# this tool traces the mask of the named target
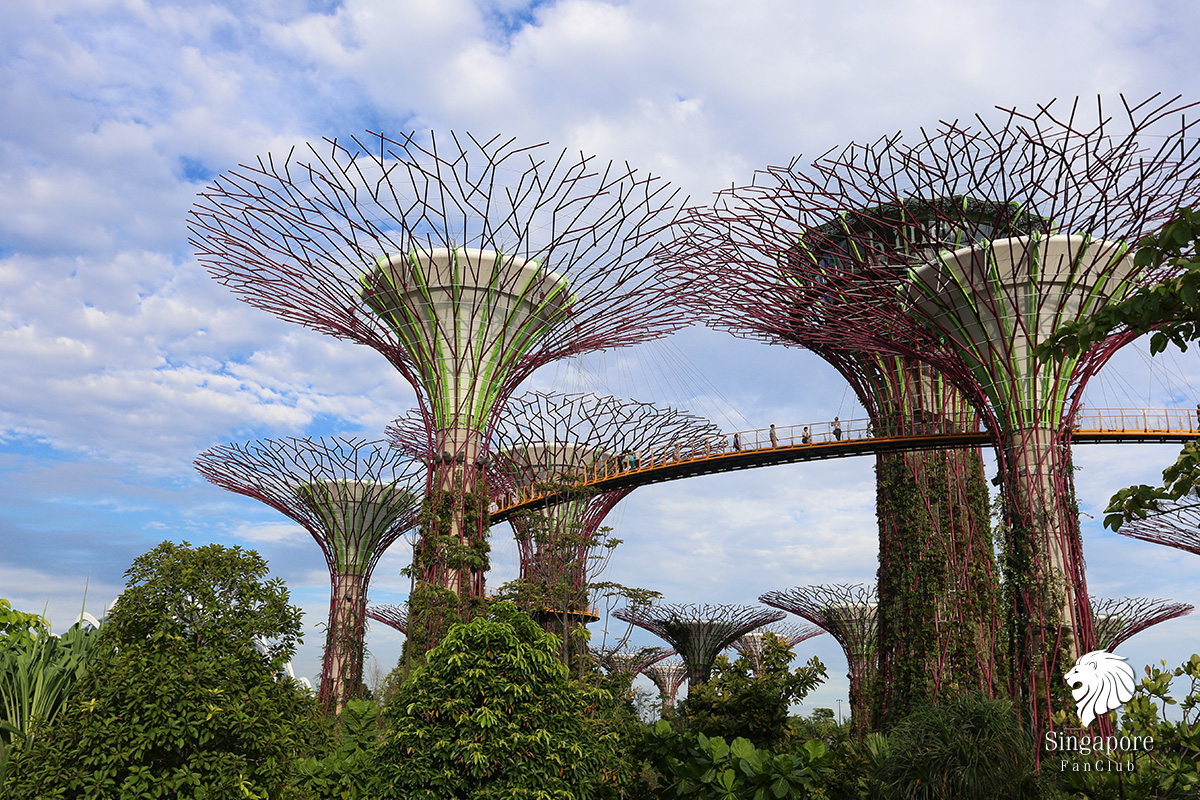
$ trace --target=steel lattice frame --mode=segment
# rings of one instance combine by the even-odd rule
[[[741,636],[767,624],[781,620],[786,616],[778,611],[748,605],[663,604],[647,606],[630,606],[613,611],[613,617],[645,629],[667,642],[679,653],[687,666],[689,686],[695,686],[707,682],[717,656]]]
[[[642,673],[652,681],[658,689],[661,696],[663,713],[669,712],[674,707],[679,690],[688,678],[688,666],[680,659],[671,659],[657,662],[644,668]]]
[[[196,470],[215,485],[259,500],[295,521],[311,534],[323,552],[330,573],[332,590],[318,701],[329,712],[338,713],[361,684],[364,616],[370,577],[381,555],[394,541],[417,525],[420,503],[420,476],[415,474],[414,463],[379,442],[334,437],[318,439],[277,439],[214,447],[200,454],[195,461]]]
[[[650,646],[631,650],[616,648],[594,648],[590,651],[601,667],[611,674],[626,673],[632,676],[644,673],[648,667],[674,655],[675,651],[666,648],[654,646]]]
[[[1176,548],[1200,556],[1200,504],[1194,496],[1185,500],[1170,502],[1160,500],[1159,509],[1146,517],[1129,521],[1123,524],[1118,531],[1121,535],[1144,541]]]
[[[1096,648],[1112,651],[1134,635],[1154,625],[1190,614],[1194,609],[1193,605],[1166,600],[1146,598],[1125,598],[1117,599],[1092,597],[1091,602],[1096,633]]]
[[[871,723],[871,690],[879,663],[878,648],[877,598],[874,586],[859,584],[835,584],[831,585],[794,587],[790,590],[766,592],[758,599],[764,604],[802,617],[827,632],[836,639],[843,650],[848,664],[849,696],[853,726],[859,730],[867,730]]]
[[[906,142],[899,135],[760,173],[757,185],[723,193],[716,212],[698,212],[690,233],[722,255],[707,266],[689,266],[695,279],[737,263],[744,290],[730,302],[742,310],[766,303],[805,311],[779,320],[781,337],[794,337],[797,326],[820,335],[828,319],[840,320],[829,336],[836,347],[922,359],[955,383],[982,415],[995,440],[1004,480],[1005,514],[1011,541],[1006,553],[1014,620],[1011,628],[1014,689],[1022,698],[1036,733],[1050,722],[1066,661],[1094,644],[1069,457],[1070,432],[1084,384],[1132,336],[1119,332],[1088,351],[1045,363],[1032,359],[1031,348],[1061,323],[1082,317],[1165,275],[1134,266],[1129,248],[1197,195],[1196,142],[1182,112],[1190,106],[1154,98],[1109,117],[1098,104],[1094,118],[1078,104],[1062,110],[1047,105],[1030,114],[1007,110],[998,124],[981,119],[977,128],[947,122]]]
[[[326,140],[229,170],[206,189],[190,212],[189,227],[199,260],[241,299],[280,318],[377,349],[413,385],[432,448],[446,456],[431,465],[428,490],[472,495],[486,452],[485,432],[492,415],[534,369],[554,360],[590,351],[631,345],[670,333],[690,322],[684,310],[659,288],[647,258],[659,230],[673,218],[678,193],[662,180],[629,167],[539,145],[520,146],[511,138],[366,135],[348,140]],[[419,553],[423,585],[448,588],[465,601],[483,596],[483,568],[451,564],[441,552]],[[441,535],[468,547],[486,537],[486,513],[469,516],[460,498],[437,536],[423,536],[423,547],[437,549]]]
[[[380,622],[389,626],[403,634],[407,634],[408,618],[408,604],[376,604],[367,606],[365,612],[366,617]]]
[[[730,645],[738,654],[749,659],[756,674],[760,671],[765,634],[771,634],[790,649],[807,640],[824,633],[823,629],[818,626],[799,623],[777,623],[764,626],[753,632],[743,635]]]

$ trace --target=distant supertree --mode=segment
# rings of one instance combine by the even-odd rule
[[[398,538],[416,526],[420,507],[420,489],[412,461],[386,448],[383,443],[331,437],[327,439],[284,439],[218,446],[199,454],[194,464],[199,472],[216,486],[260,500],[306,528],[321,548],[330,572],[332,589],[319,696],[322,706],[330,713],[339,713],[348,698],[355,694],[362,683],[363,631],[367,592],[371,574],[382,553]]]
[[[539,145],[520,147],[510,138],[369,136],[347,140],[327,140],[231,170],[214,181],[191,211],[189,226],[199,260],[243,300],[287,320],[376,349],[412,384],[434,459],[427,482],[432,511],[416,557],[421,580],[411,606],[423,648],[433,646],[450,618],[469,615],[482,595],[486,558],[486,432],[493,414],[533,370],[552,361],[581,353],[630,345],[667,334],[691,321],[655,281],[646,257],[660,228],[672,220],[677,193],[662,181],[629,168]]]
[[[663,712],[669,712],[675,705],[677,694],[679,690],[688,677],[688,666],[680,659],[671,659],[657,662],[645,667],[642,672],[653,682],[660,692]]]
[[[761,659],[766,634],[771,634],[790,649],[807,640],[824,633],[823,629],[818,626],[800,623],[776,623],[762,627],[735,640],[730,646],[740,655],[746,657],[752,662],[756,674],[761,668]]]
[[[1049,724],[1058,701],[1069,702],[1060,676],[1075,656],[1094,645],[1069,457],[1070,433],[1085,383],[1131,335],[1120,332],[1086,351],[1043,363],[1032,352],[1059,324],[1087,316],[1162,276],[1133,263],[1129,247],[1194,199],[1198,187],[1194,123],[1182,120],[1185,105],[1156,98],[1110,116],[1098,107],[1094,118],[1080,107],[1040,107],[1033,115],[1007,110],[1001,123],[982,121],[978,129],[947,122],[905,141],[899,135],[762,173],[755,185],[733,192],[721,213],[730,222],[713,242],[740,252],[742,261],[772,266],[745,276],[736,306],[775,304],[798,310],[791,321],[780,318],[781,336],[795,336],[794,327],[821,328],[826,317],[839,319],[839,347],[921,360],[954,383],[981,415],[994,437],[1003,478],[1007,584],[1012,590],[1012,687],[1036,731]]]
[[[549,484],[565,489],[566,499],[510,518],[520,554],[520,577],[547,601],[545,625],[550,626],[587,611],[588,587],[603,570],[611,553],[600,533],[605,517],[634,487],[598,490],[576,486],[585,472],[609,465],[617,469],[619,460],[651,457],[669,449],[720,436],[720,428],[704,419],[672,408],[590,394],[554,394],[535,392],[515,397],[496,419],[490,438],[492,455],[491,479],[494,494],[517,493]]]
[[[758,599],[765,604],[800,616],[829,633],[842,647],[848,664],[849,696],[853,725],[860,730],[867,730],[871,725],[871,702],[870,693],[878,663],[878,636],[876,591],[874,587],[860,584],[836,584],[820,586],[804,586],[782,591],[766,592]]]
[[[668,648],[651,646],[634,649],[614,648],[606,648],[592,649],[591,653],[598,663],[610,674],[627,673],[632,677],[643,673],[648,667],[676,654]]]
[[[697,686],[708,681],[716,656],[741,636],[768,623],[781,621],[785,614],[756,606],[730,605],[662,604],[647,606],[630,606],[613,611],[614,617],[647,630],[670,644],[680,655],[687,666],[689,686]]]
[[[365,616],[387,625],[403,634],[407,634],[408,616],[408,604],[377,604],[366,606]]]
[[[1166,600],[1143,598],[1126,598],[1116,599],[1091,597],[1091,601],[1096,632],[1096,645],[1098,649],[1112,651],[1129,638],[1154,625],[1190,614],[1194,609],[1193,605]]]
[[[1118,531],[1121,535],[1140,540],[1172,547],[1200,556],[1200,503],[1195,496],[1179,501],[1160,501],[1159,508],[1146,517],[1125,522]]]

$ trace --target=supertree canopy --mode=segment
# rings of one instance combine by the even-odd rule
[[[874,692],[876,717],[881,724],[937,697],[943,686],[971,687],[991,696],[997,685],[996,642],[1002,631],[996,601],[998,589],[990,526],[990,506],[980,450],[961,450],[880,452],[876,457],[880,564],[878,570],[881,663]],[[780,257],[770,252],[771,230],[760,235],[764,213],[770,226],[771,204],[763,208],[760,186],[719,192],[716,209],[694,211],[660,259],[708,325],[742,336],[778,344],[806,347],[842,373],[867,411],[876,435],[896,436],[980,430],[980,417],[959,390],[929,365],[913,357],[863,349],[854,330],[863,324],[862,307],[817,294],[815,303],[809,282],[780,267]],[[797,258],[789,250],[784,263]]]
[[[853,726],[865,731],[871,724],[870,720],[872,704],[870,696],[878,663],[878,636],[876,592],[874,586],[833,584],[835,585],[796,587],[788,590],[767,592],[760,596],[760,602],[802,617],[827,632],[836,639],[843,650],[848,663],[849,695]]]
[[[770,634],[789,649],[809,639],[824,633],[823,629],[818,626],[800,623],[777,623],[762,627],[740,637],[730,645],[739,655],[747,657],[751,662],[756,673],[760,670],[766,635]]]
[[[399,537],[416,527],[421,495],[412,462],[378,443],[352,439],[331,438],[314,440],[284,439],[218,446],[199,454],[194,466],[205,478],[222,488],[260,500],[305,527],[321,548],[330,572],[332,589],[319,696],[323,708],[337,714],[362,681],[363,631],[367,591],[372,571],[384,551]]]
[[[1144,517],[1127,521],[1119,528],[1118,533],[1131,538],[1172,547],[1200,556],[1200,504],[1195,496],[1177,501],[1159,501],[1157,509]]]
[[[673,708],[679,690],[688,677],[688,668],[682,660],[673,658],[656,662],[645,667],[642,671],[655,685],[659,690],[662,700],[662,708],[665,713]]]
[[[242,299],[281,318],[378,349],[414,387],[432,448],[444,456],[430,465],[429,491],[453,495],[449,500],[431,497],[432,513],[418,555],[423,587],[441,587],[445,592],[417,591],[412,613],[427,616],[425,647],[434,644],[445,621],[430,608],[468,610],[482,593],[486,558],[486,486],[476,486],[488,447],[484,436],[490,417],[533,370],[553,360],[589,351],[630,345],[661,336],[687,324],[686,314],[655,284],[646,257],[658,230],[671,220],[677,193],[660,179],[587,156],[554,152],[546,145],[520,146],[509,138],[387,136],[372,134],[346,141],[331,140],[260,159],[225,173],[203,192],[188,223],[199,260]]]
[[[689,685],[694,687],[708,681],[716,656],[741,636],[768,623],[780,621],[785,617],[783,613],[755,606],[727,605],[662,604],[647,606],[630,606],[613,611],[614,617],[647,630],[670,644],[683,659],[687,667]]]
[[[530,393],[514,398],[496,419],[491,436],[493,492],[500,495],[549,484],[566,491],[563,501],[510,518],[520,553],[520,576],[546,596],[549,610],[576,614],[586,610],[588,585],[599,573],[609,552],[598,533],[606,516],[634,487],[599,491],[576,486],[584,469],[642,452],[657,450],[683,442],[689,443],[720,435],[717,425],[677,409],[589,394]]]
[[[374,604],[366,607],[365,613],[366,617],[385,624],[402,633],[407,633],[408,617],[408,609],[407,604]]]
[[[663,647],[650,646],[635,649],[613,648],[592,648],[591,652],[598,664],[611,674],[620,673],[628,673],[631,677],[643,673],[648,667],[676,654],[671,650]]]
[[[1146,598],[1125,598],[1117,599],[1092,597],[1091,601],[1093,612],[1097,648],[1111,651],[1136,634],[1156,624],[1190,614],[1195,609],[1191,605],[1172,601]]]
[[[736,190],[724,199],[714,243],[761,267],[744,276],[739,308],[769,303],[793,309],[792,319],[778,318],[779,336],[826,327],[826,319],[837,319],[837,346],[922,360],[955,384],[981,415],[995,439],[1004,482],[1007,586],[1012,589],[1012,686],[1037,729],[1048,724],[1055,707],[1068,701],[1060,677],[1068,664],[1094,644],[1068,454],[1070,432],[1084,384],[1131,335],[1119,333],[1089,349],[1052,361],[1038,361],[1032,350],[1059,324],[1086,316],[1164,275],[1134,264],[1128,248],[1192,200],[1197,191],[1196,146],[1180,103],[1154,99],[1111,115],[1098,105],[1094,115],[1077,104],[1060,111],[1051,104],[1030,114],[1006,110],[998,123],[981,119],[978,128],[947,122],[906,141],[899,135],[760,173],[756,186]],[[697,276],[720,266],[694,267]]]

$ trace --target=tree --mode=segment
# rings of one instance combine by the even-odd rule
[[[772,633],[767,632],[757,658],[745,653],[732,663],[724,656],[719,656],[714,667],[714,677],[708,682],[691,687],[684,705],[688,726],[709,736],[719,736],[729,741],[742,736],[760,748],[773,749],[783,743],[789,732],[789,707],[800,701],[826,677],[825,668],[815,656],[805,666],[789,670],[793,654],[791,648]]]
[[[213,545],[198,548],[166,542],[137,559],[126,574],[128,583],[102,628],[93,665],[56,721],[12,760],[7,788],[15,797],[89,798],[209,797],[288,798],[295,761],[323,736],[314,701],[292,680],[276,674],[294,651],[300,632],[300,611],[288,604],[288,593],[279,579],[264,581],[268,566],[256,552]],[[265,639],[272,643],[261,653],[258,644]]]
[[[618,755],[619,736],[601,713],[613,700],[609,692],[572,681],[559,657],[559,642],[510,603],[496,603],[487,615],[452,628],[439,646],[430,651],[426,666],[416,671],[383,713],[392,728],[380,751],[379,774],[382,783],[376,796],[408,800],[541,800],[589,800],[617,796],[619,776],[612,773],[615,765],[624,761]]]
[[[1163,352],[1171,343],[1184,351],[1200,336],[1200,211],[1182,207],[1175,218],[1154,234],[1140,241],[1135,260],[1136,266],[1170,270],[1173,276],[1157,284],[1134,293],[1120,303],[1109,305],[1087,320],[1063,326],[1036,349],[1037,356],[1045,360],[1078,353],[1119,330],[1151,334],[1150,351],[1152,355]],[[1164,469],[1162,486],[1139,485],[1122,489],[1110,499],[1103,524],[1116,532],[1123,523],[1158,513],[1167,504],[1195,494],[1200,482],[1200,440],[1184,445],[1176,463]]]

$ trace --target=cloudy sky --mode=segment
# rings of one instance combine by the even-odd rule
[[[733,3],[668,0],[521,2],[514,0],[268,0],[256,3],[11,0],[0,4],[0,407],[0,595],[65,627],[85,603],[98,617],[119,592],[128,563],[163,539],[240,544],[260,550],[306,610],[307,640],[295,663],[300,674],[316,675],[329,582],[319,551],[308,535],[262,505],[208,486],[190,467],[196,452],[215,444],[267,436],[349,433],[373,436],[414,403],[412,391],[374,351],[305,331],[241,304],[199,268],[187,244],[185,216],[195,196],[214,176],[258,155],[329,136],[431,129],[509,135],[629,161],[679,184],[697,204],[766,165],[1005,106],[1031,109],[1054,98],[1176,95],[1200,101],[1195,68],[1200,12],[1193,2],[869,0],[848,4],[763,0]],[[751,602],[763,591],[810,583],[871,580],[877,565],[871,458],[779,467],[646,488],[634,493],[610,518],[626,543],[613,560],[608,578],[654,589],[676,602]],[[691,328],[665,342],[537,372],[530,388],[592,388],[692,408],[731,430],[856,416],[856,403],[834,372],[810,355]],[[1167,597],[1200,604],[1200,559],[1103,532],[1095,518],[1112,492],[1127,483],[1154,481],[1175,447],[1083,446],[1077,452],[1090,586],[1094,594]],[[1090,407],[1188,406],[1200,395],[1200,365],[1194,352],[1149,361],[1142,343],[1124,351],[1088,390]],[[1199,618],[1164,624],[1122,648],[1134,663],[1178,662],[1200,648]],[[844,659],[824,636],[801,647],[830,665],[831,680],[812,700],[830,706],[845,696]],[[405,546],[382,559],[371,599],[395,603],[405,597]],[[493,586],[515,575],[515,553],[504,529],[496,530]],[[385,668],[398,657],[400,636],[375,627],[367,645]]]

